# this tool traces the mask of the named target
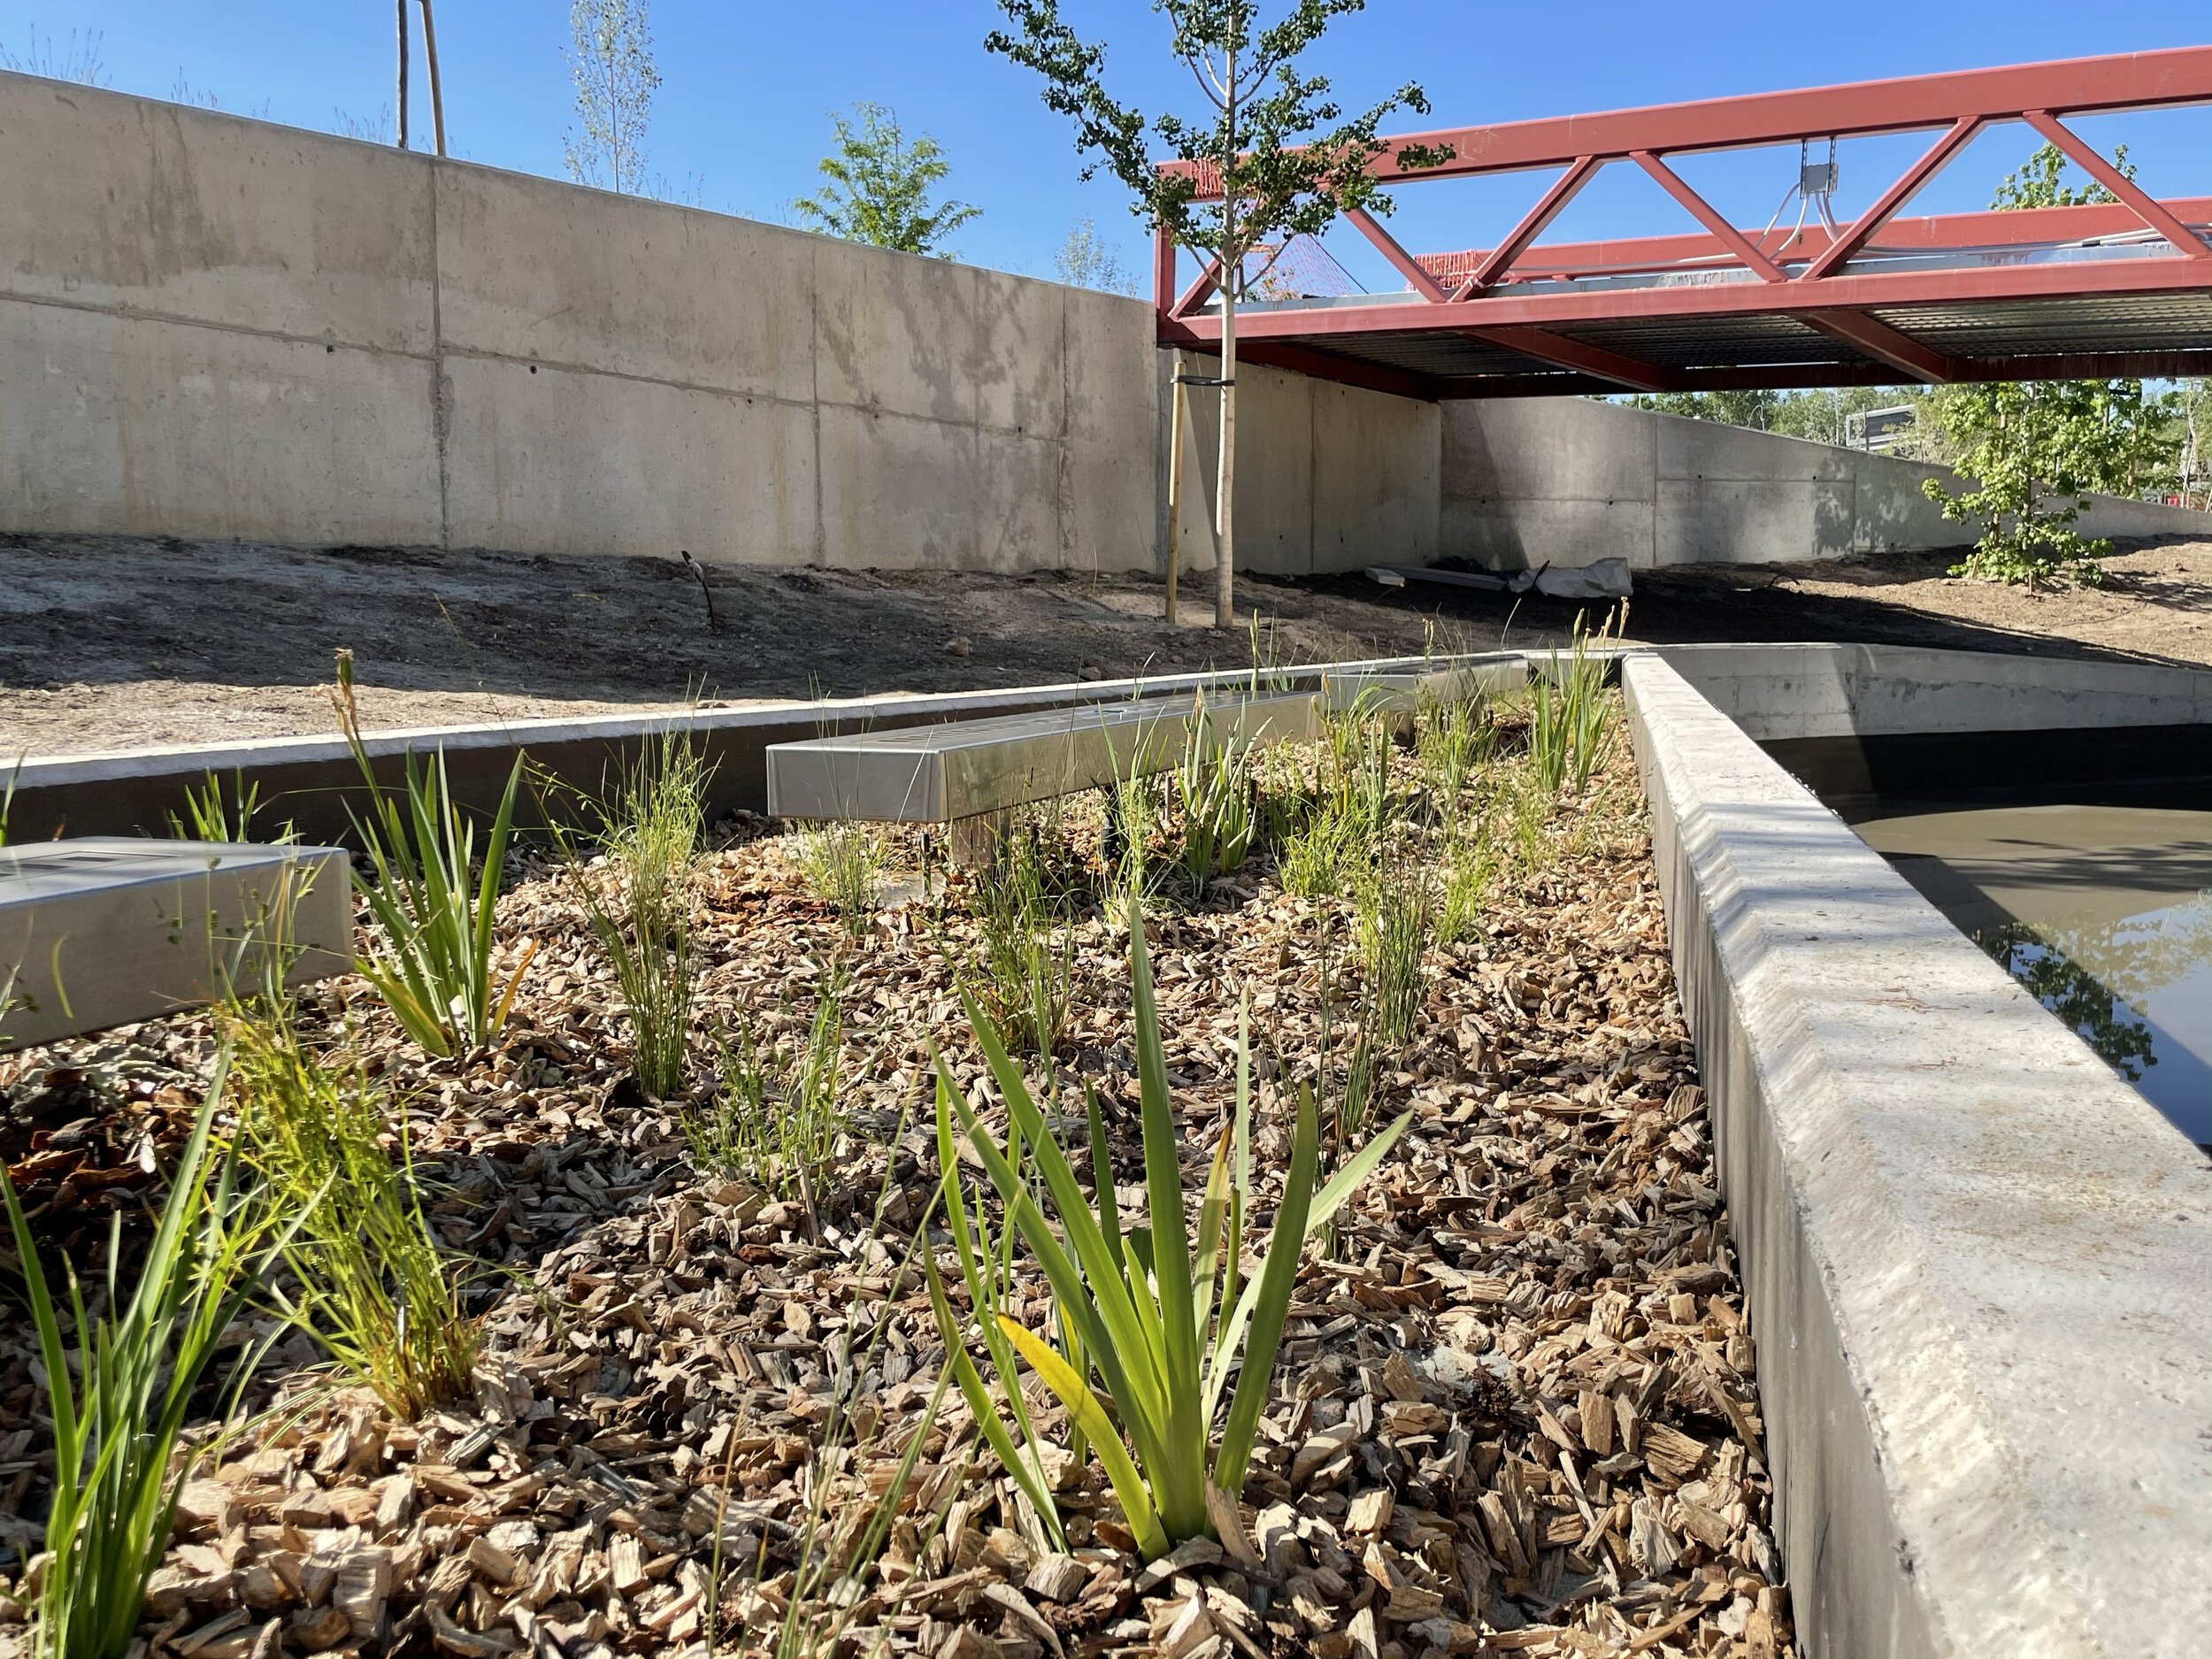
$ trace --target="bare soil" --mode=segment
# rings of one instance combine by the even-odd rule
[[[700,698],[714,703],[990,687],[1245,664],[1248,637],[1210,630],[1209,595],[1187,592],[1181,627],[1164,625],[1158,581],[1125,576],[718,568],[706,574],[719,628],[710,626],[700,580],[676,560],[549,557],[396,548],[319,549],[180,540],[0,535],[0,755],[73,753],[331,730],[325,686],[335,648],[355,651],[365,723],[385,728],[649,709]],[[1684,567],[1640,577],[1629,637],[1646,641],[1836,639],[2196,664],[2212,661],[2212,541],[2136,544],[2112,559],[2108,588],[2039,593],[1948,579],[1948,554],[1814,565]],[[1558,639],[1578,612],[1573,604],[1421,583],[1390,591],[1356,576],[1241,582],[1238,611],[1266,619],[1279,660],[1310,661],[1418,649],[1429,640],[1463,649]]]

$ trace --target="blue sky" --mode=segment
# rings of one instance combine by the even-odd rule
[[[1145,270],[1145,241],[1111,182],[1081,185],[1065,121],[1041,107],[1033,78],[979,48],[998,12],[990,0],[819,0],[810,6],[753,0],[652,0],[651,19],[664,79],[648,146],[653,169],[682,186],[696,178],[704,206],[775,220],[814,185],[833,109],[873,98],[943,144],[955,168],[949,188],[985,211],[956,237],[962,257],[1006,269],[1048,274],[1053,253],[1077,217],[1094,216],[1134,271]],[[1347,104],[1374,99],[1410,77],[1425,84],[1439,124],[1503,119],[2005,63],[2206,42],[2212,30],[2202,0],[2141,0],[2118,12],[2054,0],[1804,0],[1667,5],[1636,0],[1502,5],[1471,0],[1371,0],[1366,12],[1339,22],[1321,53]],[[222,109],[318,128],[388,116],[393,96],[392,0],[0,0],[0,45],[23,57],[35,27],[44,40],[96,31],[110,85],[153,96],[213,95]],[[449,127],[454,153],[488,165],[560,176],[562,130],[572,120],[566,0],[437,0]],[[1109,78],[1146,108],[1189,108],[1196,95],[1164,55],[1164,33],[1146,0],[1069,0],[1071,16],[1110,43]],[[1394,229],[1420,250],[1482,245],[1517,217],[1541,179],[1437,184],[1404,193]],[[2126,141],[2156,194],[2212,194],[2212,114],[2174,112],[2083,124],[2103,144]],[[1612,169],[1555,227],[1554,236],[1648,234],[1691,227],[1648,180]],[[1686,172],[1741,222],[1763,223],[1795,173],[1794,149],[1686,165]],[[2018,128],[1984,137],[1919,203],[1924,209],[1982,206],[1993,182],[2033,146]],[[1862,206],[1924,142],[1905,139],[1846,145],[1839,210]],[[1398,287],[1394,278],[1333,237],[1355,275],[1370,287]]]

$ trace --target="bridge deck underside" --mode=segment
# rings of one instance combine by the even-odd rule
[[[1947,379],[2020,379],[2102,374],[2154,376],[2212,373],[2212,289],[2185,292],[1871,307],[1861,314],[1949,358]],[[1744,314],[1605,319],[1550,325],[1547,334],[1649,366],[1671,390],[1894,383],[1915,377],[1793,314]],[[1618,393],[1624,386],[1470,334],[1432,328],[1271,335],[1244,343],[1242,356],[1333,378],[1436,398]]]

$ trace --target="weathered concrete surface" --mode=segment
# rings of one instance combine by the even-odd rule
[[[2054,731],[2071,728],[2212,724],[2212,672],[2152,664],[2116,664],[1888,645],[1803,643],[1665,647],[1657,654],[1756,741],[1947,732]]]
[[[1443,406],[1439,551],[1502,568],[1585,565],[1602,557],[1624,557],[1637,569],[1689,563],[1788,562],[1871,552],[1968,547],[1977,537],[1972,526],[1946,521],[1921,488],[1928,477],[1957,485],[1949,469],[1582,398],[1460,402]],[[2098,499],[2080,518],[2085,534],[2130,536],[2212,534],[2212,516],[2147,503]]]
[[[1427,565],[1437,557],[1442,405],[1319,381],[1274,368],[1242,363],[1238,370],[1235,533],[1238,568],[1285,576],[1358,570],[1371,565]],[[1217,480],[1219,392],[1190,387],[1185,434],[1179,557],[1184,572],[1211,571],[1217,558],[1214,521]],[[1161,500],[1165,503],[1171,353],[1162,352],[1157,371],[1162,426]],[[1218,357],[1185,353],[1186,373],[1217,374]]]
[[[2177,1659],[2203,1654],[2212,1597],[2212,1180],[2204,1156],[1656,655],[1634,653],[1624,667],[1682,995],[1697,1045],[1752,1318],[1779,1530],[1804,1650],[1814,1658]]]
[[[1158,549],[1157,416],[1150,309],[1141,303],[119,94],[0,73],[0,529],[665,556],[682,547],[705,560],[874,566],[1152,568]]]
[[[269,969],[265,945],[280,927],[287,947],[286,981],[296,986],[346,972],[352,966],[352,893],[348,856],[338,849],[99,837],[0,846],[0,1051],[163,1016],[184,1007],[214,1001],[231,988],[255,989]]]

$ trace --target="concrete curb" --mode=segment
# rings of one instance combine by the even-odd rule
[[[1699,1051],[1755,1337],[1779,1532],[1805,1653],[1816,1659],[1985,1655],[2174,1659],[2203,1653],[2212,1601],[2212,1174],[2200,1153],[1663,660],[1637,654],[1623,667],[1682,998]]]
[[[495,807],[518,747],[547,773],[577,787],[596,787],[645,739],[677,724],[698,735],[715,770],[708,803],[710,815],[767,809],[765,751],[770,746],[823,737],[1194,691],[1249,687],[1252,671],[1240,670],[943,694],[894,694],[852,699],[384,731],[365,740],[381,780],[397,782],[408,749],[444,749],[452,787],[465,805],[488,813]],[[168,818],[210,772],[227,776],[236,769],[262,783],[264,824],[288,818],[308,839],[350,845],[349,802],[357,802],[362,780],[350,753],[340,738],[294,736],[211,746],[173,746],[27,760],[18,768],[10,825],[12,840],[42,840],[51,836],[166,834]],[[1508,651],[1432,659],[1415,656],[1267,670],[1262,680],[1285,690],[1318,690],[1326,676],[1411,671],[1438,661],[1466,666],[1520,664],[1526,654]]]

